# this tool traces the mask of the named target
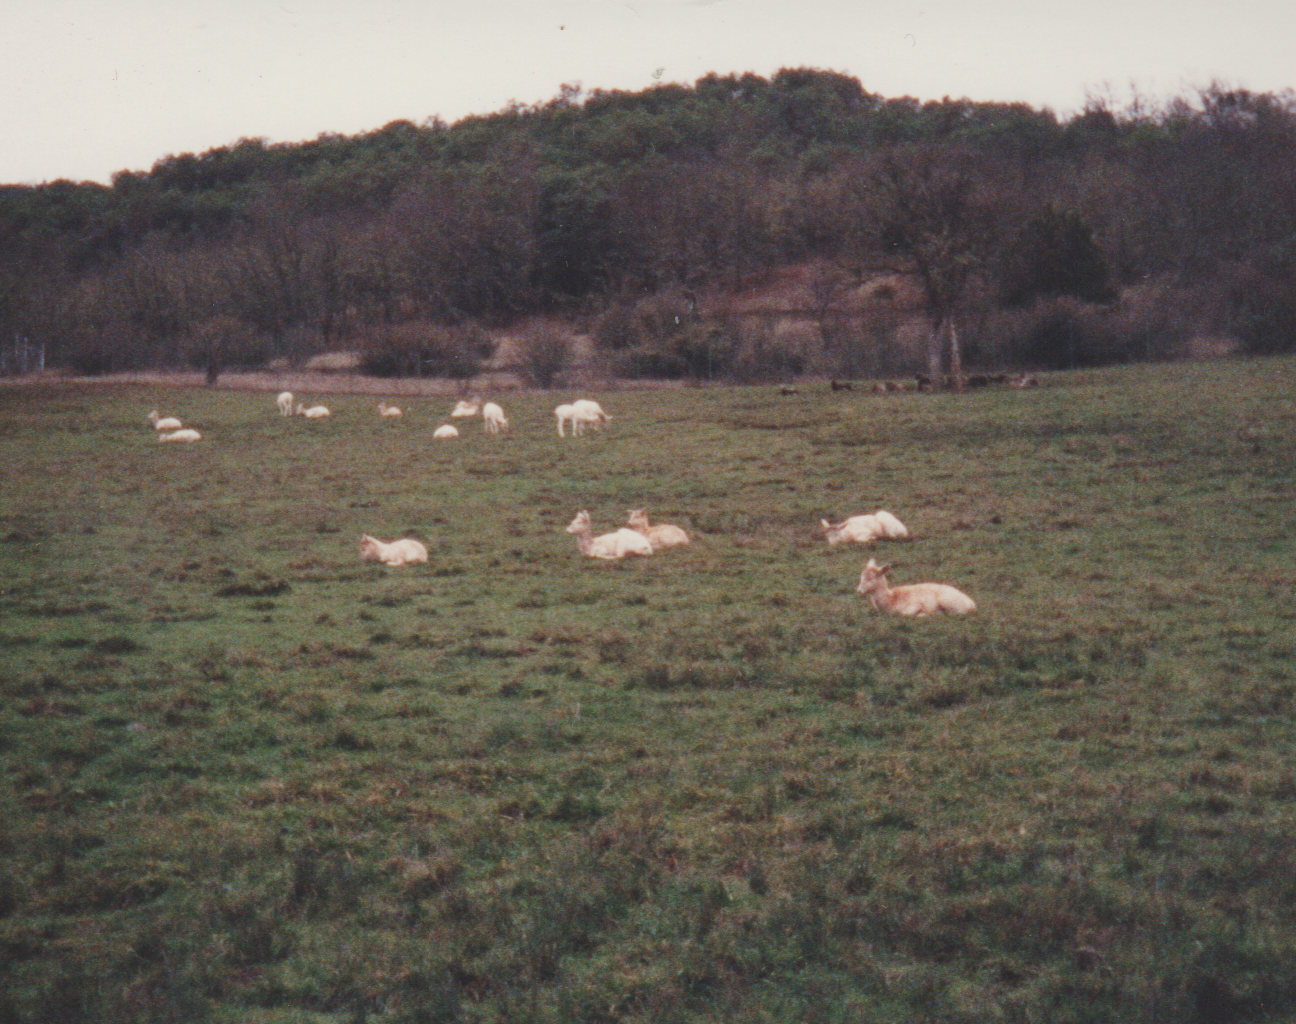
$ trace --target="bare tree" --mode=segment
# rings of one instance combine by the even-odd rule
[[[986,159],[956,146],[919,145],[889,151],[865,169],[858,183],[863,238],[858,240],[866,258],[872,257],[889,271],[914,275],[922,287],[929,318],[928,366],[933,388],[941,386],[945,349],[948,342],[951,372],[956,390],[962,387],[961,355],[954,318],[968,294],[972,277],[988,262],[993,246],[993,216],[1004,204],[993,169],[986,166]]]

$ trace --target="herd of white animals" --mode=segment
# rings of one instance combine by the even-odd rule
[[[965,614],[977,611],[975,601],[949,584],[929,583],[891,586],[887,578],[891,565],[879,566],[872,557],[863,569],[855,592],[868,598],[875,609],[886,614],[919,617],[941,614]],[[649,556],[661,550],[690,544],[689,533],[674,524],[650,524],[645,509],[630,510],[627,526],[595,537],[588,510],[580,510],[565,531],[573,535],[582,555],[614,561],[629,556]],[[852,516],[835,525],[821,519],[821,528],[830,547],[845,543],[871,544],[879,540],[907,540],[911,535],[903,523],[891,513],[880,508],[873,513]],[[395,567],[429,561],[426,546],[410,537],[386,543],[366,534],[360,538],[360,558]],[[613,419],[594,400],[582,399],[554,408],[558,435],[566,438],[565,426],[570,423],[573,437],[581,435],[587,426],[600,430]],[[501,405],[474,398],[458,401],[449,415],[454,420],[482,415],[485,433],[495,435],[510,428]],[[173,416],[162,417],[156,409],[147,416],[161,442],[196,442],[202,435]],[[277,396],[276,404],[282,416],[298,415],[308,419],[327,419],[331,412],[323,405],[306,406],[285,390]],[[403,410],[380,400],[377,413],[386,421],[402,418]],[[435,428],[433,439],[448,439],[460,436],[454,424],[446,423]]]

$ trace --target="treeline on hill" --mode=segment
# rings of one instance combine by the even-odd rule
[[[840,375],[939,368],[931,340],[910,344],[917,320],[928,340],[957,331],[967,365],[1057,367],[1186,355],[1209,341],[1251,353],[1290,351],[1296,338],[1296,99],[1209,86],[1192,98],[1119,110],[1099,100],[1068,121],[1025,105],[882,98],[843,74],[786,68],[772,77],[708,75],[693,84],[585,94],[571,86],[551,101],[460,121],[394,122],[372,133],[277,145],[251,138],[201,153],[165,157],[148,172],[120,171],[108,187],[89,182],[0,187],[0,360],[12,370],[34,348],[51,364],[91,373],[157,367],[251,365],[339,348],[357,349],[371,373],[470,376],[493,353],[492,331],[525,321],[519,367],[537,384],[556,380],[570,355],[559,320],[589,332],[609,371],[625,376],[751,378],[816,370]],[[715,299],[797,267],[804,302],[786,318],[736,316]]]

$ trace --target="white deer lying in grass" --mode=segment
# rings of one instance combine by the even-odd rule
[[[677,526],[669,524],[650,525],[646,513],[645,509],[629,510],[629,527],[647,538],[655,551],[663,548],[690,544],[690,539],[686,531]]]
[[[653,549],[649,541],[643,534],[629,528],[621,528],[614,532],[596,537],[593,536],[589,512],[581,510],[565,531],[574,535],[581,553],[587,556],[610,560],[619,559],[628,555],[645,556],[653,554]]]
[[[160,417],[156,409],[149,414],[148,419],[156,430],[177,430],[181,428],[182,424],[181,420],[175,417]]]
[[[381,417],[385,419],[394,419],[402,416],[402,410],[398,407],[389,405],[384,401],[380,401],[377,407]]]
[[[330,412],[328,408],[322,405],[313,406],[308,408],[302,403],[298,403],[296,411],[297,415],[303,416],[309,419],[321,419],[330,417]]]
[[[399,539],[390,543],[384,543],[368,535],[362,535],[360,542],[360,556],[362,560],[376,560],[395,567],[415,562],[428,562],[428,554],[424,544],[409,538]]]
[[[201,436],[198,431],[190,428],[186,428],[167,433],[158,434],[158,442],[182,442],[189,443],[201,440]]]
[[[857,593],[868,597],[876,610],[889,614],[922,617],[938,614],[966,614],[976,611],[976,604],[971,598],[953,586],[930,582],[891,587],[885,577],[891,565],[880,566],[871,558],[861,573]]]
[[[454,407],[450,414],[451,418],[469,418],[477,415],[480,405],[480,401],[476,396],[472,398],[458,401]]]
[[[825,519],[821,519],[821,525],[827,541],[831,547],[844,542],[851,542],[865,544],[880,538],[897,539],[908,539],[909,531],[899,519],[887,511],[880,509],[871,514],[853,516],[837,524],[831,524]]]

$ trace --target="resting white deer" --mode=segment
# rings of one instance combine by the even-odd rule
[[[637,531],[623,527],[612,533],[593,537],[589,512],[581,510],[565,531],[575,536],[579,549],[583,555],[609,560],[619,559],[628,555],[646,556],[653,554],[653,548],[647,538]]]
[[[289,416],[293,415],[294,396],[292,392],[288,391],[284,391],[279,394],[277,398],[277,406],[282,416]]]
[[[663,548],[690,544],[690,539],[686,531],[677,526],[669,524],[650,525],[644,509],[629,510],[629,527],[647,538],[655,551]]]
[[[190,428],[186,428],[167,433],[158,434],[158,442],[180,442],[189,443],[201,440],[201,436],[198,431]]]
[[[471,417],[476,416],[480,405],[480,400],[475,397],[468,399],[458,401],[450,414],[451,418],[460,418]]]
[[[388,543],[382,542],[368,535],[362,535],[360,541],[360,556],[362,560],[376,560],[390,566],[396,567],[415,562],[428,562],[428,554],[424,544],[409,538],[404,538]]]
[[[331,414],[327,407],[320,405],[307,408],[302,403],[298,403],[296,411],[298,415],[304,416],[309,419],[317,419],[328,418]]]
[[[459,430],[451,424],[444,424],[435,429],[432,435],[434,439],[449,439],[459,437]]]
[[[961,591],[950,585],[930,582],[891,587],[885,577],[891,565],[878,566],[874,559],[870,559],[861,574],[857,593],[868,597],[876,610],[892,615],[923,617],[938,614],[966,614],[977,611],[976,603]]]
[[[831,524],[825,519],[821,519],[821,525],[827,541],[831,547],[844,542],[850,542],[866,544],[880,538],[897,539],[906,539],[910,536],[907,528],[893,514],[879,508],[874,514],[853,516],[837,524]]]
[[[378,402],[378,410],[383,418],[388,419],[398,418],[402,416],[402,410],[398,407],[389,405],[384,401]]]
[[[173,417],[160,417],[156,409],[151,412],[147,418],[156,430],[179,430],[182,426],[180,419]]]

